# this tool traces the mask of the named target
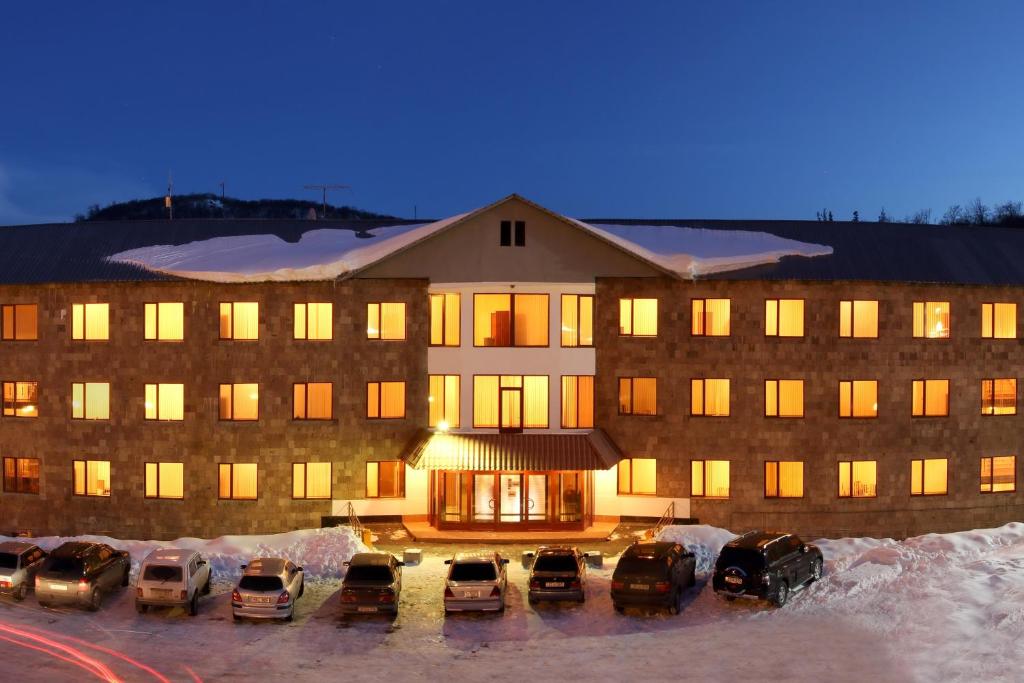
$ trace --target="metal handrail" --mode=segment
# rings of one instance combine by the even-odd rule
[[[675,502],[672,501],[654,527],[649,531],[650,538],[656,539],[659,533],[666,527],[675,521]]]
[[[363,538],[364,527],[360,521],[355,511],[355,508],[350,500],[347,504],[347,512],[350,526],[360,540]]]

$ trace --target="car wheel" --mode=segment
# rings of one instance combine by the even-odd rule
[[[302,597],[304,593],[304,579],[300,584],[299,592],[298,593],[298,597]]]
[[[143,614],[147,613],[148,609],[148,606],[144,604],[138,603],[136,603],[136,609],[139,614]]]
[[[102,602],[102,594],[98,587],[94,587],[90,595],[90,600],[87,608],[91,611],[97,611],[100,609]]]
[[[38,604],[41,608],[48,608],[50,607],[50,603],[45,601],[40,600],[39,599]]]
[[[619,614],[623,614],[625,609],[623,606],[617,605],[613,605],[614,611]]]
[[[289,613],[284,619],[285,622],[292,622],[294,617],[293,613]]]
[[[671,615],[678,615],[681,610],[681,591],[677,590],[673,594],[668,606],[668,610]]]
[[[725,601],[730,602],[736,601],[736,597],[732,595],[725,595],[723,596],[725,600]]]
[[[238,622],[239,622],[243,619],[238,614],[234,614],[233,612],[233,621]]]
[[[130,566],[126,567],[122,578],[121,585],[122,587],[126,587],[129,585],[130,573]]]
[[[209,576],[202,589],[202,594],[206,595],[210,594],[211,590],[211,580]]]
[[[773,601],[776,607],[783,607],[788,600],[789,593],[788,584],[784,581],[780,582],[780,583]]]
[[[689,582],[687,586],[692,587],[696,585],[695,570],[692,570],[689,575]]]
[[[198,593],[194,593],[192,598],[189,603],[189,616],[196,616],[198,613]]]
[[[577,603],[579,603],[581,604],[585,602],[585,595],[583,595],[581,594],[577,599]]]
[[[528,597],[528,603],[531,605],[535,605],[539,602],[536,598],[532,597]]]
[[[27,583],[22,582],[13,597],[18,601],[23,601],[27,597],[28,587]]]
[[[822,575],[822,561],[819,559],[812,561],[810,583],[816,582],[821,579]]]

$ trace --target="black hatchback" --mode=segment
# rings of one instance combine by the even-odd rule
[[[612,575],[611,596],[615,610],[620,613],[627,607],[651,607],[667,609],[671,614],[678,614],[681,609],[683,592],[695,584],[696,556],[680,544],[669,542],[638,542],[625,549]]]
[[[397,617],[402,584],[402,568],[404,564],[389,553],[381,552],[356,553],[350,561],[345,563],[348,568],[342,583],[340,599],[342,615],[367,613],[368,614],[385,613]]]
[[[819,548],[813,544],[805,543],[796,535],[787,533],[752,531],[732,540],[724,546],[716,562],[712,583],[714,591],[729,601],[741,597],[767,600],[780,607],[784,605],[793,592],[822,577],[823,557]]]
[[[528,602],[534,604],[541,600],[565,601],[570,600],[582,603],[585,599],[586,577],[586,555],[577,548],[570,546],[542,546],[534,553],[529,579]]]

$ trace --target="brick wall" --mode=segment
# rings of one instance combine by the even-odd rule
[[[738,531],[752,527],[793,528],[809,533],[901,535],[992,526],[1024,518],[1020,478],[1024,405],[1015,416],[981,416],[981,379],[1022,376],[1024,339],[1005,340],[981,339],[981,301],[1018,302],[1020,318],[1024,297],[1019,289],[999,287],[934,286],[845,282],[673,281],[666,279],[603,279],[598,281],[595,326],[597,354],[597,418],[627,455],[657,458],[658,495],[687,496],[690,492],[690,464],[692,459],[725,459],[731,462],[731,491],[728,500],[692,499],[692,516]],[[659,298],[659,327],[657,339],[618,337],[618,297],[623,296]],[[731,416],[722,418],[690,417],[690,379],[696,377],[725,377],[731,380]],[[659,416],[617,416],[617,376],[657,376]],[[838,419],[838,382],[842,379],[878,379],[879,417],[866,420]],[[690,299],[695,297],[731,298],[732,329],[729,337],[691,337]],[[777,338],[764,336],[764,302],[767,297],[805,299],[805,337]],[[879,339],[839,339],[839,299],[879,299]],[[804,418],[792,419],[764,418],[764,379],[804,379]],[[804,461],[804,497],[796,500],[764,498],[764,460],[800,460]],[[877,498],[867,499],[838,498],[838,461],[853,459],[878,461]],[[945,456],[949,462],[948,496],[910,497],[910,459]],[[911,418],[912,379],[950,379],[950,417]],[[912,334],[912,301],[950,301],[951,339],[913,339]],[[1017,454],[1017,493],[979,494],[980,457]]]

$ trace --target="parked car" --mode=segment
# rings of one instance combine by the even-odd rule
[[[145,613],[149,607],[187,607],[190,615],[195,616],[198,612],[199,594],[205,595],[210,593],[211,567],[196,551],[168,548],[160,548],[151,552],[141,564],[136,586],[136,608],[139,613]]]
[[[125,551],[118,551],[106,544],[90,542],[66,542],[51,552],[38,571],[35,580],[35,592],[39,604],[45,607],[55,604],[74,604],[95,611],[100,608],[104,594],[129,584],[131,561],[129,553]]]
[[[11,595],[15,600],[21,601],[26,597],[29,589],[34,583],[35,577],[46,556],[46,552],[30,542],[9,541],[0,544],[0,592]]]
[[[805,543],[795,534],[752,531],[731,541],[724,546],[716,562],[712,583],[714,591],[730,601],[740,597],[768,600],[780,607],[784,605],[793,591],[819,579],[822,575],[823,557],[820,549],[812,544]]]
[[[244,618],[263,618],[293,620],[295,601],[304,594],[304,573],[302,567],[282,558],[258,558],[241,567],[244,572],[231,596],[233,617],[236,622]]]
[[[369,613],[389,613],[394,616],[398,614],[402,580],[402,568],[404,564],[389,553],[381,552],[356,553],[350,561],[345,563],[348,568],[342,584],[340,600],[342,614]]]
[[[695,584],[696,559],[694,554],[678,543],[666,542],[637,542],[627,548],[620,558],[613,573],[611,588],[611,593],[614,609],[620,613],[627,607],[655,607],[667,609],[671,614],[678,614],[681,609],[682,597],[686,589]]]
[[[444,562],[449,565],[444,594],[444,605],[445,613],[460,611],[504,611],[507,588],[507,569],[508,559],[502,558],[500,554],[494,553],[458,553],[451,559]]]
[[[585,599],[585,593],[587,572],[585,555],[574,546],[541,546],[533,556],[528,585],[528,602],[534,604],[541,600],[553,600],[560,601],[571,600],[582,603]]]

